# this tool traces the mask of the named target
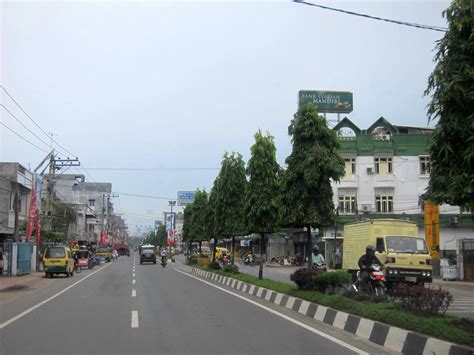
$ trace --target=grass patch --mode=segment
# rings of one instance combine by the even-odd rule
[[[306,291],[298,290],[297,287],[289,284],[267,279],[260,280],[255,276],[242,273],[235,274],[217,270],[212,270],[205,268],[201,268],[204,270],[214,272],[218,274],[279,292],[354,315],[381,322],[408,330],[417,332],[440,339],[455,343],[474,347],[474,333],[472,330],[474,326],[474,321],[449,315],[423,316],[412,314],[401,310],[394,304],[389,302],[373,303],[358,301],[339,295],[328,295],[313,291]]]

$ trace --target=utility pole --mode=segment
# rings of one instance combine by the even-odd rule
[[[16,184],[15,190],[14,207],[14,241],[17,242],[19,241],[19,215],[21,204],[21,198],[18,181]]]
[[[173,214],[173,206],[177,205],[176,204],[176,201],[170,200],[169,203],[169,205],[171,209],[171,232],[174,239],[175,221]],[[171,256],[171,244],[169,244],[169,253]]]

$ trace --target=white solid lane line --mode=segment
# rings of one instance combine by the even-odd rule
[[[136,284],[136,280],[134,278],[132,281],[132,284]]]
[[[134,277],[137,275],[134,273],[131,275]]]
[[[327,339],[339,345],[359,354],[364,355],[368,355],[370,354],[351,345],[309,326],[290,317],[280,313],[272,309],[254,301],[235,293],[206,281],[182,271],[174,268],[174,270],[209,285],[234,296],[263,309],[282,318],[299,326],[322,337]]]
[[[0,329],[2,329],[6,327],[12,323],[28,314],[64,293],[78,284],[84,281],[95,274],[103,270],[111,265],[110,263],[106,265],[86,276],[71,285],[52,296],[45,300],[28,309],[14,317],[8,320],[1,324],[0,325]]]
[[[133,288],[131,297],[136,297],[136,290],[134,289]]]
[[[137,328],[139,327],[138,312],[139,311],[132,311],[131,324],[131,328]]]

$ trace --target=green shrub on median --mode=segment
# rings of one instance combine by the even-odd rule
[[[312,282],[314,285],[313,289],[323,293],[328,293],[326,292],[334,293],[337,288],[341,288],[346,285],[350,285],[352,281],[352,278],[350,274],[344,271],[335,271],[333,272],[326,272],[320,273],[312,277]]]
[[[230,273],[235,274],[239,273],[239,269],[237,265],[234,265],[228,264],[223,267],[223,271],[226,272]]]

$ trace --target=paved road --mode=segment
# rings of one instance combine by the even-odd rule
[[[464,286],[458,282],[453,283],[448,281],[446,282],[439,280],[435,280],[431,287],[436,287],[440,286],[448,289],[453,296],[454,300],[447,313],[462,317],[474,319],[474,287],[467,282]],[[287,283],[294,285],[294,284],[290,279],[290,275],[298,268],[294,267],[264,267],[263,277],[276,281]],[[256,276],[258,276],[258,265],[251,267],[252,266],[239,265],[239,271]]]
[[[55,279],[45,287],[38,289],[35,301],[46,299],[65,287],[73,286],[29,313],[5,325],[6,320],[31,306],[32,294],[19,297],[2,306],[0,329],[0,354],[286,354],[324,353],[328,354],[375,353],[386,353],[384,349],[373,345],[285,309],[250,296],[241,298],[175,270],[173,263],[163,269],[158,265],[137,265],[133,268],[134,257],[123,258],[93,273],[84,273],[71,279]],[[333,337],[334,341],[317,334],[318,331]],[[262,304],[278,312],[272,313],[257,304]],[[250,297],[256,304],[248,303]]]

